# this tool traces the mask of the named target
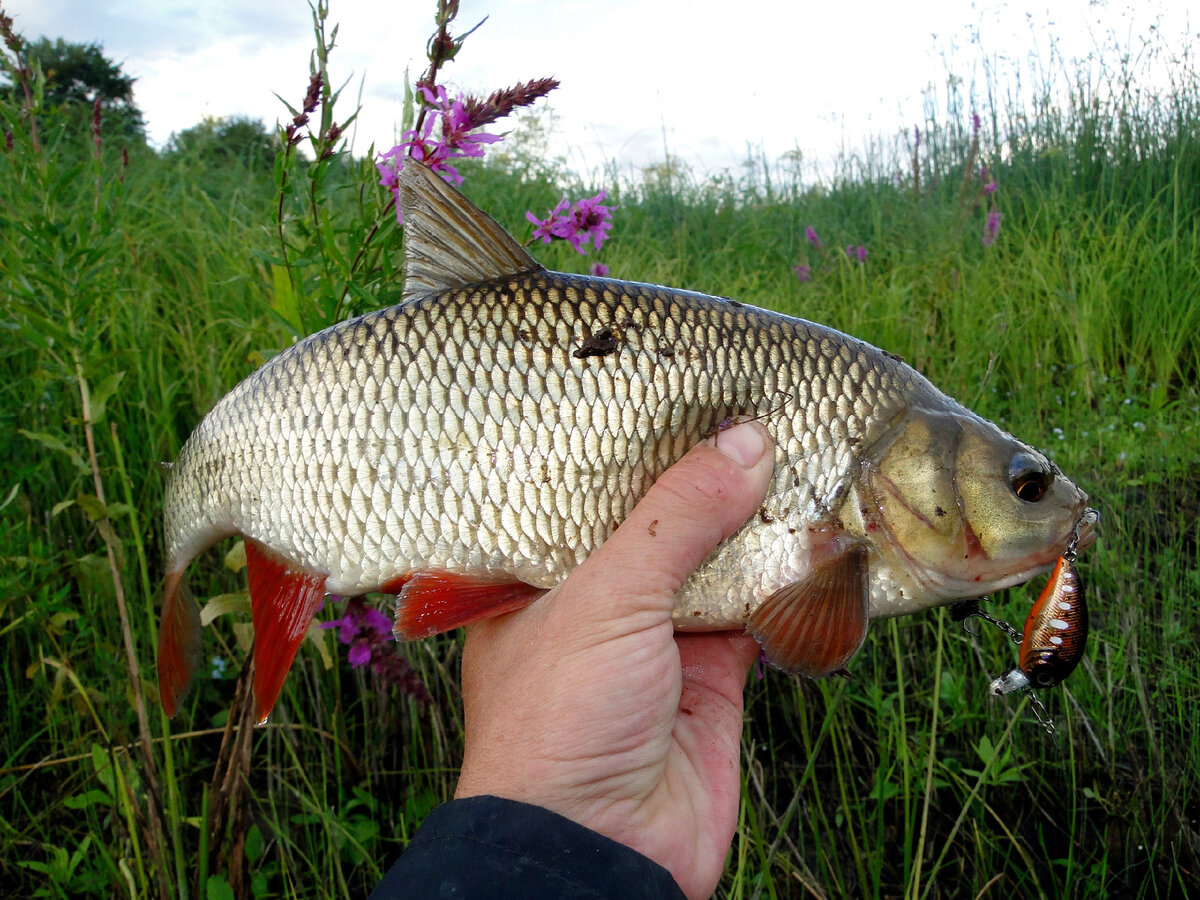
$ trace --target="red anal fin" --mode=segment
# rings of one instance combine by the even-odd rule
[[[816,561],[807,578],[784,587],[763,602],[750,617],[747,628],[762,644],[768,661],[788,672],[816,678],[839,672],[862,645],[868,628],[869,594],[867,552],[862,546],[850,546]]]
[[[161,704],[167,715],[173,718],[187,692],[199,663],[201,652],[201,628],[199,610],[183,582],[183,570],[167,573],[164,588],[159,635],[157,669]]]
[[[253,691],[255,699],[255,720],[258,725],[265,722],[277,699],[300,643],[303,639],[325,594],[326,575],[306,571],[285,560],[271,549],[252,539],[245,539],[249,588],[255,634]]]
[[[501,582],[440,572],[415,572],[399,593],[394,631],[399,640],[415,640],[523,608],[545,593],[545,589],[535,587],[520,581]]]

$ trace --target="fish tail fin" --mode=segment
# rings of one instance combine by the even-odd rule
[[[257,541],[247,538],[245,542],[249,586],[255,635],[253,688],[256,724],[263,724],[272,710],[297,651],[324,597],[326,575],[301,569]]]
[[[545,589],[517,581],[495,581],[441,572],[417,571],[408,578],[399,592],[393,631],[399,640],[415,640],[524,608],[545,593]]]
[[[183,579],[183,569],[167,572],[164,587],[158,646],[158,674],[160,701],[167,715],[173,718],[190,686],[201,656],[201,627],[199,611]]]

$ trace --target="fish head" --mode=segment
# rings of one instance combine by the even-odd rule
[[[1021,583],[1050,568],[1075,535],[1081,548],[1096,537],[1084,515],[1088,497],[1043,454],[961,408],[943,410],[910,409],[898,417],[863,460],[862,475],[851,495],[862,534],[872,543],[881,577],[873,578],[871,616],[897,615],[973,597]]]

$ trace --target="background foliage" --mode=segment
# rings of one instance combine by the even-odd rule
[[[1014,659],[999,632],[970,636],[941,612],[878,624],[847,680],[806,682],[772,672],[748,682],[743,813],[722,896],[902,896],[1181,897],[1200,890],[1200,667],[1193,650],[1198,628],[1200,473],[1200,81],[1184,59],[1175,88],[1163,96],[1106,90],[1128,73],[1073,74],[1029,109],[984,102],[977,134],[962,84],[912,134],[877,141],[814,184],[792,167],[751,158],[743,171],[699,178],[674,161],[638,174],[611,169],[586,186],[539,153],[536,116],[484,164],[466,163],[466,193],[524,240],[524,210],[550,208],[563,191],[607,190],[620,209],[603,257],[613,275],[725,294],[830,324],[901,354],[968,406],[1047,449],[1104,512],[1103,540],[1082,558],[1094,628],[1088,659],[1066,685],[1045,697],[1061,737],[1050,741],[1019,701],[987,698],[986,683]],[[103,109],[99,136],[90,127],[94,95],[74,103],[45,58],[30,101],[15,87],[0,101],[0,524],[0,895],[22,896],[324,897],[366,893],[430,808],[453,792],[462,729],[453,635],[402,648],[429,691],[428,703],[344,664],[328,631],[304,645],[269,727],[225,729],[248,637],[236,548],[206,553],[189,571],[194,592],[231,610],[205,631],[206,670],[175,723],[158,712],[152,673],[161,556],[162,466],[221,393],[301,333],[399,297],[400,235],[370,160],[349,157],[331,130],[337,99],[325,77],[315,119],[286,150],[248,122],[203,121],[158,153],[145,148],[134,109]],[[995,596],[994,612],[1019,623],[1041,584]],[[590,262],[561,245],[536,250],[549,266],[580,271]],[[995,243],[981,242],[990,211],[1002,216]],[[314,72],[324,72],[329,44],[319,30]]]

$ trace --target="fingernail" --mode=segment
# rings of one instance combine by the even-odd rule
[[[711,438],[715,447],[743,468],[751,468],[759,462],[766,448],[766,444],[762,431],[746,422],[742,422],[719,432]]]

